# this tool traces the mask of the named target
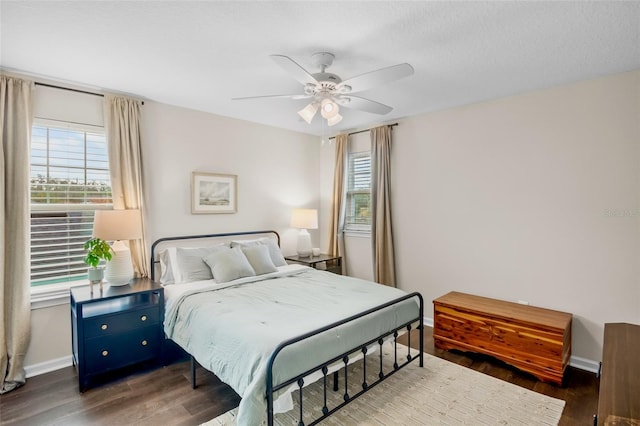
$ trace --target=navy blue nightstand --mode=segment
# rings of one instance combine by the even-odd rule
[[[160,360],[163,334],[164,294],[161,285],[147,278],[132,280],[128,285],[116,287],[106,285],[102,294],[96,285],[92,294],[88,286],[71,289],[71,298],[70,302],[72,330],[73,361],[78,373],[79,391],[83,392],[91,383],[92,379],[131,365],[147,361]]]

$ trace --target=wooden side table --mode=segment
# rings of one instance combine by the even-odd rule
[[[301,257],[297,255],[285,256],[285,260],[290,263],[295,263],[304,265],[321,270],[326,270],[333,273],[341,275],[342,271],[342,265],[341,256],[337,256],[325,254],[321,254],[318,256]]]
[[[83,392],[90,384],[94,377],[115,371],[121,368],[146,361],[160,360],[163,332],[162,326],[164,313],[164,293],[161,285],[147,278],[132,280],[129,284],[122,286],[106,286],[103,292],[96,288],[91,292],[88,286],[71,289],[70,299],[72,334],[72,348],[73,360],[78,372],[79,391]]]

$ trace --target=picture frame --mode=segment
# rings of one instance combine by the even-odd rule
[[[191,214],[198,214],[237,213],[237,175],[199,172],[192,172],[191,187]]]

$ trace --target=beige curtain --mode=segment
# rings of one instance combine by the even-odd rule
[[[336,156],[333,188],[332,211],[330,229],[329,249],[332,255],[342,255],[342,273],[346,276],[346,262],[344,245],[345,203],[345,195],[347,166],[348,150],[348,134],[341,134],[336,136],[335,141],[336,146],[335,148]]]
[[[376,282],[390,286],[396,287],[395,272],[394,247],[393,240],[391,206],[391,126],[382,126],[371,130],[371,141],[372,145],[371,160],[372,179],[371,183],[372,193],[371,203],[372,207],[372,237],[374,278]]]
[[[29,174],[30,142],[33,117],[32,94],[33,82],[0,75],[0,150],[0,202],[2,214],[0,221],[0,372],[2,379],[0,394],[13,390],[25,383],[24,359],[29,345],[31,312],[30,305],[30,287],[29,240],[30,212]]]
[[[109,164],[114,206],[115,209],[141,209],[143,236],[141,240],[133,240],[129,242],[134,268],[137,276],[145,277],[149,275],[148,258],[145,225],[145,214],[143,202],[143,193],[141,147],[140,118],[141,101],[117,96],[105,95],[105,121],[107,128],[107,136],[109,155]]]

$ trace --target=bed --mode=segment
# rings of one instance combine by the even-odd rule
[[[300,265],[287,265],[279,249],[280,238],[276,231],[245,232],[162,238],[153,243],[151,251],[151,277],[164,283],[166,304],[164,328],[166,336],[187,352],[192,357],[192,380],[195,387],[195,361],[232,387],[241,397],[237,418],[237,425],[273,424],[275,414],[293,409],[292,393],[297,390],[298,424],[316,424],[414,360],[423,366],[423,301],[420,293],[407,293],[397,289]],[[325,403],[311,420],[303,409],[303,394],[305,386],[316,381],[322,381]],[[415,356],[397,346],[397,337],[413,329],[418,329],[420,351]],[[363,378],[356,391],[347,381],[347,367],[358,360],[364,364]],[[386,344],[393,345],[393,370],[382,370],[382,346]],[[326,392],[337,391],[340,385],[344,393],[341,404],[327,406]],[[379,367],[374,381],[365,372]],[[328,378],[333,378],[333,390],[328,389]]]

